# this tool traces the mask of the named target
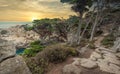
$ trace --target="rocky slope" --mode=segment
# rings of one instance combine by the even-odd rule
[[[27,47],[27,45],[31,42],[39,39],[39,35],[33,31],[32,30],[30,31],[26,31],[23,26],[14,26],[16,27],[12,27],[7,29],[2,29],[7,31],[7,33],[6,34],[2,34],[1,37],[1,38],[9,41],[13,41],[14,43],[15,45],[16,43],[16,47],[21,48]],[[1,29],[1,31],[2,31],[2,30]]]
[[[16,55],[16,51],[15,47],[13,43],[6,40],[4,40],[0,39],[0,74],[32,74],[26,64],[24,60],[21,56]]]
[[[65,66],[64,66],[62,70],[63,74],[120,74],[120,41],[119,43],[120,39],[119,35],[120,33],[120,26],[118,30],[117,29],[116,37],[116,41],[114,43],[113,47],[110,49],[104,48],[104,46],[102,46],[100,42],[102,41],[103,38],[104,40],[104,36],[100,37],[97,38],[97,41],[95,41],[95,45],[96,49],[92,52],[89,58],[75,58],[73,63],[72,61],[72,63]],[[80,49],[81,54],[82,53],[85,53],[86,52],[90,50],[86,50],[87,48],[83,48],[85,49]],[[81,52],[83,51],[85,50],[86,51],[85,52]]]

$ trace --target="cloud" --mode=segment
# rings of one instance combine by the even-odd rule
[[[34,16],[40,16],[40,18],[51,17],[49,18],[56,17],[65,17],[65,18],[69,16],[70,15],[74,14],[74,12],[72,12],[70,8],[71,6],[67,4],[62,3],[58,0],[0,0],[0,11],[1,9],[0,13],[0,17],[4,17],[2,18],[9,16],[13,19],[11,15],[14,15],[14,19],[16,16],[16,18],[18,17],[22,17],[27,16],[24,18],[29,18],[27,17],[34,15],[32,16],[36,15]],[[0,18],[1,21],[3,19],[1,18]],[[5,15],[2,15],[3,14]]]

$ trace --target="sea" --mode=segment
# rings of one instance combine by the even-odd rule
[[[12,21],[8,22],[10,21],[4,22],[0,21],[0,28],[9,28],[13,26],[22,25],[27,25],[25,24],[32,25],[32,22],[10,22]]]

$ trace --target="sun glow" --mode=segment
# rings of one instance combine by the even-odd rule
[[[33,21],[39,18],[36,17],[32,17],[31,21],[32,20]]]

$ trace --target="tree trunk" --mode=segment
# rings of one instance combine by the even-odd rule
[[[79,21],[79,23],[77,33],[78,40],[77,41],[78,46],[80,43],[80,39],[81,27],[82,24],[80,23],[83,21]]]
[[[93,26],[90,39],[89,41],[92,41],[93,39],[96,27],[99,21],[99,12],[100,8],[99,5],[100,1],[98,0],[97,3],[97,13],[96,17],[95,22],[93,25]]]

